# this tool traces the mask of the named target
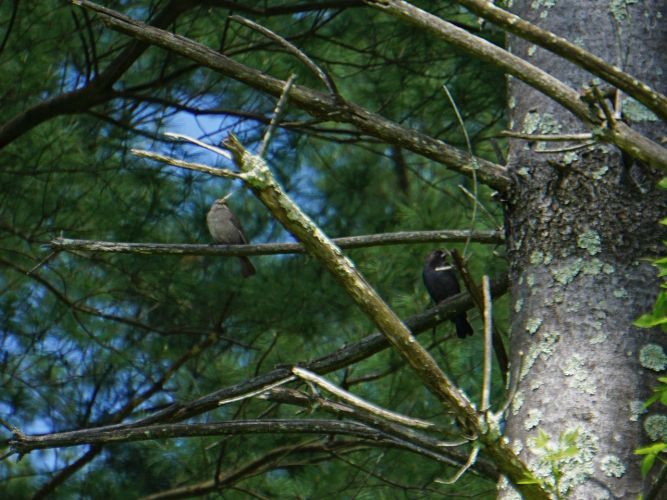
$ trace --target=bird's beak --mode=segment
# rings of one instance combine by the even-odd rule
[[[233,195],[233,192],[231,192],[219,200],[223,203],[226,203],[229,198]]]

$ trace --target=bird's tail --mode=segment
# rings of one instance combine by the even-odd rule
[[[256,272],[255,268],[251,262],[248,257],[243,256],[239,258],[241,266],[241,273],[244,278],[247,278],[255,274]]]
[[[473,334],[473,330],[471,326],[467,320],[466,314],[462,314],[455,317],[453,321],[455,322],[456,333],[459,338],[464,338],[468,336]]]

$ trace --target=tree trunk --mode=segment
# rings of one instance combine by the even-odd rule
[[[635,498],[644,487],[634,449],[649,441],[642,433],[641,404],[658,372],[640,363],[639,351],[648,344],[665,344],[664,334],[635,329],[630,323],[641,313],[649,310],[658,289],[654,269],[641,259],[662,252],[661,241],[665,238],[657,221],[666,214],[664,193],[656,188],[657,174],[621,154],[614,146],[603,145],[567,152],[545,154],[539,150],[565,148],[573,143],[511,141],[509,165],[515,181],[507,207],[508,243],[514,314],[511,329],[512,376],[519,381],[508,418],[507,433],[512,445],[539,475],[552,484],[555,470],[558,492],[568,498]],[[521,17],[569,39],[665,92],[667,57],[664,45],[667,25],[657,15],[667,11],[665,0],[639,2],[569,1],[556,2],[515,1],[514,11]],[[509,84],[511,128],[516,132],[539,134],[565,134],[588,131],[574,117],[557,104],[513,78]],[[577,89],[591,84],[590,75],[558,57],[517,38],[511,38],[511,50]],[[623,116],[654,140],[665,135],[664,124],[626,96],[621,96]],[[503,487],[501,496],[509,498],[514,494]],[[556,454],[572,445],[567,457]]]

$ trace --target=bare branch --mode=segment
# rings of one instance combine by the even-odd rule
[[[501,136],[522,139],[529,141],[565,142],[576,141],[587,141],[593,139],[593,133],[569,134],[550,134],[546,135],[521,133],[508,130],[502,130],[499,135]]]
[[[572,146],[550,149],[539,149],[535,150],[535,154],[550,154],[568,152],[581,150],[596,146],[597,142],[595,141],[592,141]]]
[[[472,145],[466,129],[465,124],[457,105],[447,86],[443,83],[443,88],[451,104],[460,127],[464,136],[467,149],[470,156],[473,157]],[[476,171],[478,166],[473,159],[473,169],[472,173],[473,189],[473,207],[470,219],[470,229],[472,230],[475,224],[478,206],[476,202],[478,197],[478,185]],[[467,250],[470,243],[470,239],[467,239],[463,250],[464,256],[467,254]]]
[[[454,264],[462,278],[466,288],[471,295],[475,304],[480,312],[484,315],[484,303],[482,293],[472,277],[468,269],[464,260],[456,249],[451,252]],[[507,381],[507,373],[509,365],[509,361],[500,330],[494,325],[493,345],[503,381]]]
[[[273,382],[248,393],[244,394],[234,397],[223,399],[217,402],[219,406],[220,406],[261,395],[275,388],[290,382],[297,379],[293,376],[289,376],[275,382]]]
[[[452,478],[444,480],[437,479],[436,481],[440,483],[447,484],[452,484],[459,480],[463,475],[475,462],[477,458],[480,448],[478,444],[476,444],[471,451],[469,457],[467,461],[457,472]]]
[[[201,147],[213,152],[226,158],[230,161],[232,159],[231,154],[224,150],[208,144],[183,134],[167,132],[164,135],[175,139],[195,144]]]
[[[480,411],[485,412],[490,409],[491,370],[492,366],[492,339],[493,335],[492,302],[489,277],[484,274],[482,284],[484,307],[484,368],[482,384],[482,394]]]
[[[281,403],[309,407],[315,406],[342,418],[353,418],[381,431],[407,446],[415,447],[414,451],[443,463],[457,467],[460,467],[467,462],[468,454],[456,448],[469,443],[469,439],[461,439],[456,442],[444,442],[438,439],[391,422],[388,422],[360,409],[319,397],[288,389],[280,389],[267,394],[267,399]],[[496,467],[486,460],[480,460],[473,469],[473,473],[492,479],[498,476],[498,471]],[[436,427],[435,432],[442,433],[447,432]]]
[[[273,434],[341,434],[382,441],[388,439],[383,433],[359,423],[317,419],[302,420],[267,419],[224,422],[188,424],[166,424],[138,427],[125,427],[109,426],[40,435],[16,435],[8,443],[17,453],[24,454],[34,450],[78,446],[84,444],[97,445],[124,442],[132,442],[170,438],[217,436],[227,435],[272,433]]]
[[[136,156],[166,163],[171,165],[195,171],[207,173],[215,176],[236,179],[243,179],[243,175],[224,169],[216,168],[201,164],[184,161],[164,155],[143,150],[133,149],[130,151]]]
[[[230,19],[234,20],[257,31],[285,48],[299,59],[317,78],[321,80],[329,91],[334,96],[339,96],[339,93],[332,79],[325,71],[320,68],[304,53],[294,45],[282,37],[273,32],[267,28],[242,17],[233,14]]]
[[[617,121],[613,113],[597,85],[593,85],[592,90],[599,107],[601,108],[604,114],[606,122],[607,127],[612,129],[616,127]]]
[[[313,383],[323,388],[334,395],[353,406],[360,408],[378,417],[410,427],[414,427],[420,429],[430,429],[434,427],[434,423],[419,419],[409,417],[384,409],[334,385],[332,383],[310,371],[299,367],[292,367],[292,373],[302,379]]]
[[[241,256],[288,254],[302,254],[306,251],[301,243],[275,243],[244,245],[177,244],[142,243],[71,239],[59,237],[51,241],[49,245],[52,249],[67,251],[83,251],[113,253],[126,253],[144,255],[164,254],[179,255]],[[384,233],[336,238],[332,239],[340,248],[350,249],[380,246],[410,244],[462,242],[469,237],[472,241],[480,243],[499,244],[503,243],[503,234],[499,231],[439,230],[441,231],[408,231],[392,233]]]
[[[279,121],[284,112],[290,90],[296,78],[296,74],[291,74],[287,81],[274,110],[269,126],[265,133],[257,153],[260,158],[264,156],[272,139],[272,137]]]

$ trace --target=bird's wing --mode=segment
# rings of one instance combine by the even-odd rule
[[[243,230],[238,219],[234,213],[230,211],[230,219],[232,223],[237,230],[241,240],[242,245],[243,244],[247,244],[248,242]]]

